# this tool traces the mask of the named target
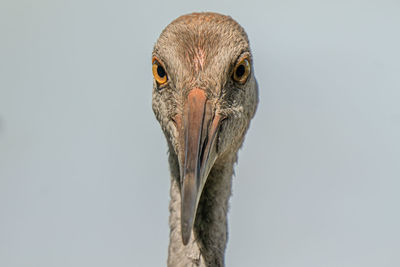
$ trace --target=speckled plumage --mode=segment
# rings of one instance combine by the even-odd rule
[[[160,88],[154,80],[153,89],[153,109],[156,117],[166,137],[169,147],[169,161],[171,173],[170,206],[170,240],[168,262],[168,266],[224,266],[224,256],[227,239],[227,219],[228,203],[231,192],[233,166],[237,158],[237,152],[242,144],[251,119],[254,115],[258,101],[258,89],[254,74],[253,66],[250,75],[244,84],[238,84],[232,80],[232,72],[235,65],[244,57],[248,57],[252,66],[252,59],[248,39],[242,27],[230,17],[214,13],[194,13],[179,17],[165,28],[154,47],[153,56],[158,59],[165,69],[168,75],[168,82]],[[211,153],[214,161],[208,174],[198,205],[190,239],[187,245],[183,245],[181,233],[181,206],[182,166],[185,159],[184,151],[180,118],[184,112],[184,108],[189,94],[195,88],[206,95],[208,104],[212,106],[213,116],[219,116],[223,119],[219,126],[215,144]]]

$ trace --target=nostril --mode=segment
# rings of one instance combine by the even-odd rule
[[[173,122],[176,127],[177,127],[177,123],[174,117],[172,117],[170,118],[172,122]]]
[[[221,116],[219,123],[220,128],[221,126],[224,122],[228,120],[228,115],[222,115],[221,113],[220,118]]]
[[[170,117],[170,119],[173,123],[176,128],[178,129],[180,128],[181,120],[181,116],[178,114],[175,115]]]

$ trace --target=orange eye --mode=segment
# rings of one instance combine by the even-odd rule
[[[159,85],[162,85],[166,83],[168,79],[167,74],[164,68],[157,60],[158,59],[153,59],[153,63],[152,68],[153,75],[156,81]]]
[[[249,60],[247,57],[243,59],[235,66],[233,73],[233,77],[234,81],[239,82],[237,83],[243,84],[246,82],[248,77],[250,73],[251,68],[250,65]]]

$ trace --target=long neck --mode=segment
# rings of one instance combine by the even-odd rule
[[[170,204],[170,217],[169,221],[170,225],[170,238],[168,262],[168,267],[191,266],[200,266],[204,267],[213,266],[224,266],[224,256],[228,234],[227,221],[228,202],[231,194],[231,184],[234,160],[225,161],[224,164],[215,164],[209,175],[200,200],[193,229],[189,243],[185,246],[182,242],[180,226],[181,197],[179,186],[179,173],[176,160],[173,156],[170,156],[171,175]]]

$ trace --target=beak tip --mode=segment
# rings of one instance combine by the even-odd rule
[[[185,223],[183,223],[181,227],[182,239],[183,244],[186,246],[189,242],[191,234],[191,228]]]

